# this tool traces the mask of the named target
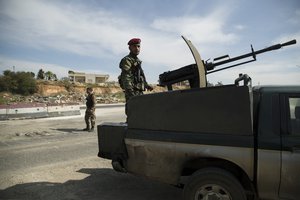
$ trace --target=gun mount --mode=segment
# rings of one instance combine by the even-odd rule
[[[172,85],[184,81],[188,81],[191,88],[202,88],[207,86],[206,75],[224,70],[241,65],[252,62],[256,61],[256,56],[259,54],[274,50],[277,50],[285,46],[296,44],[296,39],[280,44],[276,44],[266,48],[254,51],[252,44],[251,47],[251,52],[249,53],[238,56],[231,58],[227,55],[221,56],[213,59],[213,62],[203,61],[200,56],[197,50],[189,40],[187,40],[183,35],[182,37],[185,41],[189,47],[193,55],[196,62],[195,64],[191,64],[172,71],[165,72],[159,75],[159,86],[167,86],[168,90],[172,90]],[[218,66],[225,65],[225,64],[234,62],[239,60],[244,60],[238,63],[233,64],[219,69],[214,69]],[[245,61],[245,59],[251,57],[251,59]]]

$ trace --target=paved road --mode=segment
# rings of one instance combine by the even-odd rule
[[[96,132],[92,133],[81,131],[84,125],[83,114],[80,116],[30,120],[20,120],[4,121],[0,122],[0,199],[54,199],[75,200],[82,199],[89,200],[100,199],[107,200],[120,199],[129,200],[147,199],[164,200],[168,199],[177,200],[181,199],[181,189],[127,174],[118,173],[111,169],[110,161],[103,159],[97,157],[98,149],[97,137]],[[105,121],[116,122],[121,122],[125,120],[124,111],[124,107],[97,108],[97,125]]]

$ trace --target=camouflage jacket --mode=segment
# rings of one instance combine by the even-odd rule
[[[135,90],[144,91],[148,84],[145,77],[144,73],[141,67],[142,60],[141,62],[137,56],[130,54],[121,59],[119,67],[120,67],[122,71],[120,76],[119,77],[119,82],[122,89],[127,90]]]
[[[94,94],[92,93],[93,94],[89,94],[86,98],[86,108],[89,109],[94,109],[96,105],[96,99]]]

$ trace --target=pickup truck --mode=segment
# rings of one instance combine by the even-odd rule
[[[250,93],[248,86],[238,86],[232,85],[209,88],[167,92],[163,94],[151,94],[133,98],[128,104],[129,111],[128,118],[128,124],[103,124],[98,126],[99,150],[99,156],[113,160],[113,167],[118,171],[127,172],[157,180],[170,184],[180,186],[184,185],[184,199],[234,199],[298,199],[300,195],[300,86],[265,86],[253,87]]]
[[[104,123],[98,126],[99,157],[111,159],[113,168],[117,171],[145,177],[183,188],[183,200],[190,200],[220,199],[229,200],[264,199],[287,199],[296,200],[300,198],[300,86],[252,86],[248,84],[249,77],[243,75],[244,79],[239,78],[231,85],[212,87],[195,88],[150,94],[134,97],[127,102],[127,123]],[[244,85],[239,85],[240,80],[244,80]]]

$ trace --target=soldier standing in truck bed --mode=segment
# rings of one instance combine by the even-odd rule
[[[96,117],[95,112],[96,100],[95,96],[91,87],[89,87],[86,89],[86,93],[89,95],[86,98],[86,109],[85,116],[86,128],[82,130],[87,131],[91,132],[94,131]]]
[[[123,90],[125,94],[126,104],[128,100],[134,96],[142,95],[144,90],[153,90],[153,89],[147,82],[143,71],[141,65],[142,61],[137,57],[140,52],[140,46],[141,40],[138,38],[133,38],[128,42],[130,53],[121,60],[120,63],[119,67],[120,67],[122,71],[120,76],[119,77],[118,76],[120,85]]]

